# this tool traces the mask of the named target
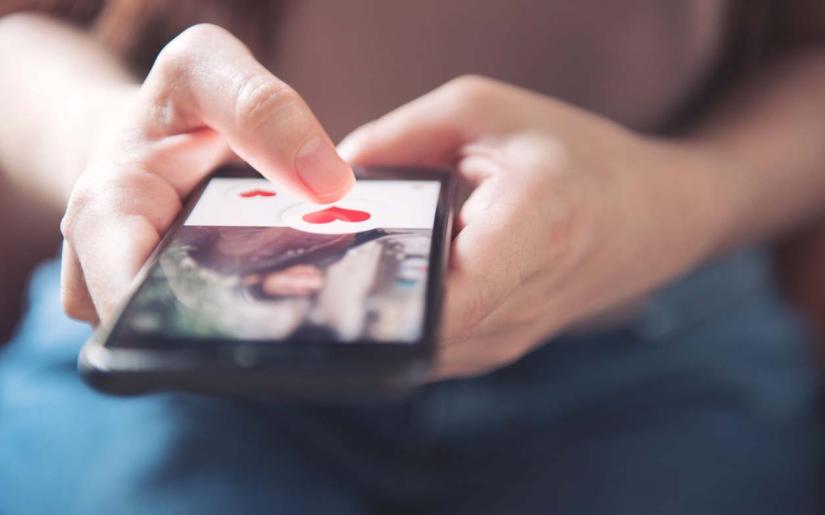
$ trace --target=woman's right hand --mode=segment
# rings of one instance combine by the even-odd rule
[[[72,317],[95,323],[109,315],[124,295],[139,270],[181,208],[182,199],[216,166],[236,154],[277,185],[317,202],[333,202],[349,191],[355,181],[351,168],[338,156],[328,136],[303,100],[294,90],[268,72],[237,39],[223,29],[209,25],[197,25],[185,31],[163,49],[142,86],[136,90],[130,103],[101,140],[72,192],[61,227],[64,238],[62,262],[62,300],[65,311]]]

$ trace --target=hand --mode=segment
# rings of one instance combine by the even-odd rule
[[[133,99],[96,149],[72,192],[61,228],[65,239],[62,266],[62,295],[64,308],[70,316],[94,322],[109,315],[130,285],[133,278],[181,208],[181,201],[206,174],[235,153],[271,180],[316,202],[331,202],[343,196],[355,183],[351,168],[337,156],[333,144],[299,95],[257,63],[247,49],[229,33],[215,26],[201,25],[188,29],[163,49],[143,85],[134,92]]]
[[[714,250],[723,224],[706,158],[685,145],[643,138],[606,120],[557,101],[489,80],[471,77],[458,79],[354,132],[338,146],[342,156],[358,164],[452,164],[472,190],[460,210],[452,250],[438,378],[479,374],[515,361],[557,331],[646,292],[681,273]]]

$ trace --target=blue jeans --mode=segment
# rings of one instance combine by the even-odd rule
[[[815,417],[815,379],[808,364],[805,328],[777,299],[764,256],[750,252],[709,266],[655,295],[631,320],[604,333],[558,337],[515,364],[483,377],[433,384],[404,399],[374,404],[311,405],[166,394],[120,399],[96,393],[81,383],[74,368],[77,352],[90,330],[60,313],[57,263],[42,266],[33,277],[28,311],[13,341],[0,357],[0,514],[301,514],[421,513],[710,514],[815,513],[818,501],[825,436]]]

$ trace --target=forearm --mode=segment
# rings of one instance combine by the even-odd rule
[[[717,247],[721,250],[766,239],[825,214],[825,49],[790,58],[768,69],[748,86],[734,92],[730,100],[708,118],[687,140],[688,147],[706,156],[708,183],[715,189],[712,209],[720,215]]]
[[[135,89],[134,81],[117,60],[86,34],[55,21],[37,15],[17,14],[0,18],[0,103],[0,108],[4,121],[0,126],[0,169],[23,187],[37,191],[55,206],[62,207],[68,194],[88,155],[110,119]]]

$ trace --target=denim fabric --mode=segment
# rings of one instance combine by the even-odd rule
[[[57,263],[45,264],[32,279],[29,309],[13,341],[0,357],[0,514],[211,514],[240,513],[337,514],[392,513],[736,514],[815,513],[820,500],[823,433],[815,417],[815,378],[808,364],[805,327],[777,299],[764,255],[750,252],[707,266],[655,295],[627,322],[606,332],[557,337],[515,364],[483,377],[432,384],[406,398],[380,403],[318,405],[166,394],[121,399],[95,393],[81,382],[75,370],[76,354],[90,330],[60,313]]]

